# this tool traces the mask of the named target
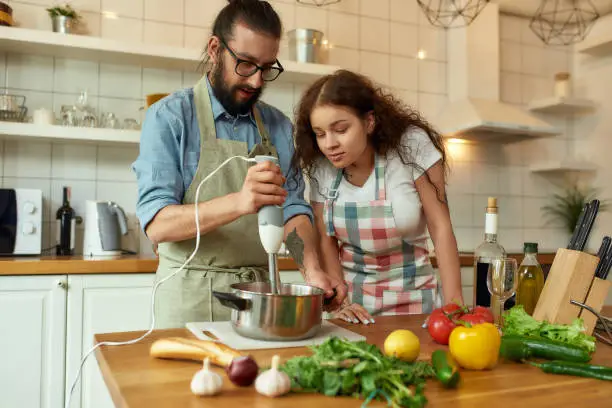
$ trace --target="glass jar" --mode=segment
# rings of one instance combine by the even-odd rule
[[[571,96],[570,81],[570,74],[566,72],[560,72],[555,75],[555,96],[558,98],[568,98]]]

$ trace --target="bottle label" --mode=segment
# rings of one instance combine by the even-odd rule
[[[497,233],[498,228],[497,221],[497,214],[487,213],[485,215],[485,234],[492,234],[496,235]]]
[[[72,217],[71,222],[70,242],[70,250],[73,251],[75,247],[75,239],[76,219]]]
[[[64,252],[67,250],[74,251],[75,247],[76,229],[76,219],[72,218],[70,221],[69,237],[63,238],[66,240],[69,238],[69,244],[65,241],[64,245],[68,244],[68,248],[62,248]],[[58,219],[56,222],[56,246],[62,247],[62,220]]]

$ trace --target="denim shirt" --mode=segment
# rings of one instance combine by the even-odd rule
[[[138,194],[136,214],[144,231],[159,210],[169,205],[181,204],[185,193],[193,180],[198,164],[200,153],[200,133],[196,113],[193,88],[187,88],[176,92],[148,107],[142,127],[139,156],[132,165],[132,170],[136,173],[138,185]],[[304,183],[300,172],[296,182],[288,175],[290,162],[294,149],[292,137],[293,126],[289,119],[277,109],[260,101],[256,104],[260,111],[264,125],[278,154],[281,169],[287,180],[284,186],[288,193],[283,208],[285,222],[297,215],[308,215],[312,223],[313,216],[311,207],[304,199]],[[217,138],[221,139],[247,142],[249,151],[261,140],[252,114],[231,116],[216,98],[207,78],[206,80],[211,103]]]

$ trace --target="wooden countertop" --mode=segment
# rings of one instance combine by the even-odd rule
[[[197,397],[191,394],[190,383],[192,376],[201,367],[201,363],[154,359],[149,356],[149,347],[154,340],[171,336],[194,337],[185,329],[155,331],[140,343],[128,346],[112,347],[104,346],[95,351],[106,384],[117,408],[216,407],[253,407],[264,408],[287,407],[294,408],[320,406],[325,403],[333,403],[335,408],[359,407],[361,402],[351,398],[331,398],[316,394],[291,394],[275,399],[259,395],[253,387],[240,388],[234,387],[220,369],[214,368],[224,377],[224,387],[221,394],[213,398]],[[547,374],[534,367],[516,363],[502,363],[490,371],[461,371],[462,382],[457,390],[444,390],[436,380],[428,381],[425,391],[429,402],[427,406],[437,408],[454,407],[487,408],[493,405],[497,408],[532,407],[587,407],[606,406],[612,399],[612,387],[609,382],[577,377]],[[351,325],[338,321],[333,322],[366,336],[368,341],[381,347],[387,335],[395,329],[410,329],[421,338],[421,359],[429,359],[433,350],[446,347],[434,344],[426,330],[421,328],[424,315],[405,316],[377,317],[377,323],[369,326]],[[250,353],[260,366],[267,365],[274,353],[284,359],[309,353],[306,348],[286,348],[273,350],[255,350]],[[612,366],[612,347],[598,342],[596,352],[592,360],[593,364]],[[140,336],[143,332],[96,334],[95,341],[123,341]],[[606,307],[604,313],[610,315],[612,307]],[[387,404],[378,403],[371,406],[383,407]]]
[[[129,255],[116,257],[94,258],[79,256],[53,256],[31,257],[27,256],[21,257],[0,257],[0,276],[5,275],[45,275],[68,274],[95,274],[118,273],[154,273],[158,265],[158,260],[156,256],[149,256]],[[278,262],[280,270],[296,270],[297,266],[291,258],[280,258]]]
[[[123,273],[152,273],[156,271],[158,263],[156,256],[129,255],[112,258],[92,258],[80,256],[65,257],[55,256],[31,257],[27,256],[19,257],[0,257],[0,275],[45,275]],[[291,257],[278,257],[279,271],[298,270],[297,266]],[[460,262],[462,267],[468,267],[473,265],[473,253],[460,253]],[[537,255],[541,264],[551,264],[555,254],[551,253]],[[510,254],[509,256],[516,258],[519,263],[523,259],[523,254]],[[431,257],[432,265],[437,266],[436,258]]]
[[[158,262],[156,257],[152,257],[133,255],[135,256],[121,256],[113,258],[109,257],[105,258],[93,258],[78,256],[72,256],[12,257],[6,257],[0,258],[0,275],[45,275],[68,274],[91,274],[114,273],[150,273],[156,270]]]

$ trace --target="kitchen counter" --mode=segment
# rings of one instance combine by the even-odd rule
[[[352,398],[331,398],[316,394],[291,394],[275,399],[259,395],[253,387],[238,388],[232,385],[219,368],[213,368],[225,378],[222,393],[215,397],[197,397],[191,394],[190,383],[193,374],[202,367],[199,362],[154,359],[149,356],[150,345],[156,339],[176,336],[194,338],[186,329],[157,330],[141,342],[133,345],[117,347],[105,346],[95,351],[106,384],[117,408],[207,407],[217,406],[270,408],[277,407],[309,407],[332,403],[335,408],[359,407],[362,403]],[[462,381],[458,390],[444,390],[436,380],[428,381],[425,391],[429,402],[427,406],[439,408],[464,406],[474,408],[495,406],[499,408],[522,406],[535,407],[584,406],[606,406],[612,398],[612,386],[605,381],[567,376],[546,374],[534,367],[516,363],[502,363],[491,371],[461,371]],[[424,315],[378,317],[374,326],[352,325],[338,321],[333,322],[365,336],[369,342],[381,347],[387,335],[395,329],[409,329],[419,336],[421,343],[420,359],[429,359],[433,350],[445,347],[434,343],[422,325]],[[260,366],[268,365],[272,356],[277,353],[282,360],[298,355],[309,354],[306,348],[286,348],[273,350],[256,350],[249,352]],[[592,363],[612,366],[612,347],[599,342]],[[96,334],[95,341],[123,341],[139,337],[143,332]],[[606,307],[603,313],[610,315],[612,307]],[[387,406],[380,402],[371,406]]]
[[[129,255],[124,256],[97,258],[78,256],[53,256],[31,257],[27,256],[19,257],[0,257],[0,275],[31,275],[84,274],[133,273],[154,273],[158,265],[157,256]],[[296,266],[292,259],[283,257],[278,260],[279,270],[297,270]]]
[[[90,274],[113,273],[154,273],[158,263],[156,256],[129,255],[112,258],[92,258],[79,256],[65,257],[56,256],[34,257],[6,257],[0,258],[0,275],[45,275],[68,274]],[[280,271],[294,271],[298,269],[292,258],[286,257],[279,257],[278,263]],[[473,253],[460,253],[460,262],[462,267],[469,267],[473,265]],[[542,265],[551,265],[554,258],[554,253],[537,255]],[[520,262],[524,254],[509,254]],[[436,258],[431,257],[432,265],[437,266]]]
[[[152,256],[121,256],[113,258],[108,257],[104,258],[92,258],[80,256],[7,257],[0,258],[0,275],[45,275],[68,274],[90,274],[113,273],[150,273],[156,270],[158,261],[156,257]]]

